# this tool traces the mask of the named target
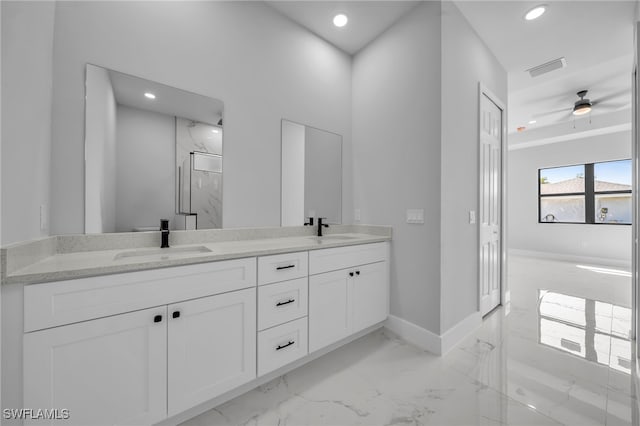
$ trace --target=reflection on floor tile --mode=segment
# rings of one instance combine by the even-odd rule
[[[638,404],[634,382],[635,370],[630,339],[630,277],[621,273],[612,274],[568,263],[513,257],[510,262],[511,303],[486,318],[481,327],[444,357],[438,357],[411,346],[387,331],[377,331],[189,421],[185,425],[547,425],[638,425]]]

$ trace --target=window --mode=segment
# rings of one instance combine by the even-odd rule
[[[631,160],[612,161],[543,169],[539,169],[538,177],[539,195],[539,223],[577,223],[600,224],[631,224],[632,207]]]

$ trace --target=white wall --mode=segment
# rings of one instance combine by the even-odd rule
[[[285,120],[282,121],[282,201],[281,199],[282,207],[281,226],[298,226],[302,225],[305,217],[304,207],[305,171],[305,126]]]
[[[125,106],[117,105],[117,153],[116,188],[117,198],[115,231],[120,232],[130,232],[134,228],[160,226],[160,218],[172,219],[175,215],[175,200],[174,196],[175,174],[175,117]],[[173,230],[175,225],[171,219],[170,226]]]
[[[440,2],[424,2],[356,55],[353,66],[353,120],[354,206],[361,210],[361,222],[393,226],[391,270],[391,313],[435,333],[440,331],[440,209],[438,203],[441,178],[440,157]],[[425,225],[405,224],[405,211],[409,208],[425,208]]]
[[[2,1],[2,34],[1,38],[2,62],[2,157],[2,244],[37,238],[48,233],[40,230],[40,206],[45,205],[45,220],[48,216],[51,143],[52,55],[55,2],[16,2]]]
[[[609,134],[509,151],[508,183],[509,249],[515,249],[563,255],[569,257],[588,257],[621,262],[631,262],[631,226],[558,224],[551,225],[538,223],[538,169],[575,164],[631,158],[631,131],[625,131]]]
[[[344,217],[350,220],[352,211],[351,196],[351,58],[259,2],[59,2],[56,7],[54,78],[52,181],[52,233],[83,232],[84,187],[83,162],[84,66],[88,62],[222,100],[225,104],[224,171],[224,227],[251,226],[276,226],[280,224],[280,121],[285,118],[342,134],[344,138],[343,205]]]
[[[442,333],[478,310],[478,226],[469,224],[469,210],[478,210],[479,118],[478,83],[481,82],[506,105],[507,99],[507,73],[452,2],[442,2],[442,91],[441,206],[441,278],[442,282],[441,329]]]
[[[91,66],[87,68],[86,84],[87,88],[85,127],[86,140],[90,144],[85,146],[86,153],[85,158],[86,165],[85,170],[85,232],[92,233],[115,232],[116,228],[115,214],[116,198],[116,102],[112,85],[107,70],[99,67]]]
[[[478,226],[468,224],[469,211],[478,209],[478,83],[482,82],[505,103],[507,99],[507,76],[504,69],[474,31],[452,2],[422,4],[362,51],[354,58],[353,97],[354,197],[354,206],[361,209],[362,221],[368,223],[391,224],[394,228],[392,275],[391,313],[439,336],[478,311]],[[425,225],[412,225],[404,223],[407,208],[425,208]]]
[[[315,212],[315,217],[326,218],[325,223],[342,223],[341,186],[342,155],[342,142],[340,136],[330,132],[324,131],[307,126],[305,130],[304,193],[304,216],[311,216],[311,211]]]

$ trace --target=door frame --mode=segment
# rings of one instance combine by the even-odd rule
[[[478,251],[477,309],[480,313],[481,285],[481,270],[480,259],[481,245],[479,216],[482,192],[481,169],[481,156],[479,155],[481,132],[481,108],[482,96],[487,96],[501,111],[501,147],[500,151],[501,155],[500,190],[500,266],[500,304],[505,307],[508,314],[508,307],[510,300],[510,290],[508,285],[507,254],[507,205],[506,201],[507,187],[507,111],[506,104],[480,81],[478,83],[478,114],[477,131],[478,139],[476,144],[478,151],[478,202],[476,206],[477,218],[476,223],[478,243],[477,247]]]

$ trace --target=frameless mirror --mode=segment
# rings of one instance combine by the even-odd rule
[[[281,153],[282,157],[281,186],[281,226],[297,226],[302,225],[307,217],[321,217],[326,218],[326,223],[341,224],[342,206],[342,135],[304,125],[283,119],[281,125]]]
[[[170,218],[170,229],[209,229],[222,227],[222,187],[223,105],[221,101],[115,71],[88,64],[86,68],[85,131],[85,232],[92,233],[158,230],[160,218]]]

